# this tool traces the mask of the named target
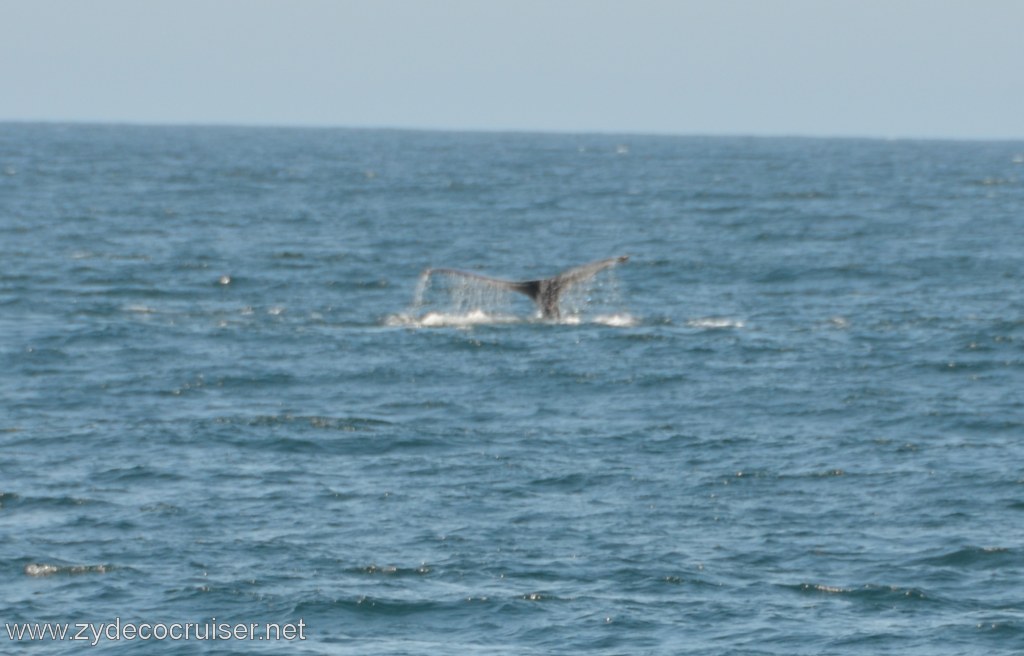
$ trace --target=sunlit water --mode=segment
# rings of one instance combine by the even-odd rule
[[[0,125],[0,613],[6,622],[305,622],[304,642],[99,642],[98,651],[326,654],[1015,654],[1024,649],[1024,291],[1024,143],[991,143],[459,134],[377,131]],[[528,298],[452,290],[420,276],[429,267],[453,267],[513,280],[540,279],[583,262],[624,254],[632,258],[567,305],[562,320],[543,320]],[[73,645],[48,643],[39,652],[64,653]],[[0,631],[0,653],[19,650]]]

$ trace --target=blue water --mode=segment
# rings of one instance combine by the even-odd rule
[[[989,143],[0,124],[0,615],[4,622],[305,622],[305,641],[100,642],[96,650],[143,653],[452,654],[1014,654],[1024,644],[1024,143]],[[623,254],[632,258],[609,273],[615,322],[584,311],[572,321],[540,321],[525,296],[497,320],[426,322],[413,302],[421,270],[452,266],[511,279],[543,278],[575,264]],[[25,645],[0,632],[0,652],[19,653]],[[51,642],[34,648],[59,654],[79,645]]]

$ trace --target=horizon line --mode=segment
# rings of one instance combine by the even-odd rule
[[[334,124],[330,123],[292,123],[268,121],[164,121],[121,119],[42,119],[0,118],[0,125],[73,126],[148,128],[201,128],[303,130],[322,130],[501,135],[569,136],[695,138],[722,139],[796,139],[819,140],[901,141],[1001,143],[1024,142],[1024,136],[1011,137],[1007,136],[883,135],[864,133],[809,133],[744,131],[728,132],[682,132],[654,130],[582,129],[473,127],[459,128],[435,126]]]

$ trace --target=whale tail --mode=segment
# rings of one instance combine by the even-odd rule
[[[465,277],[493,287],[523,294],[531,298],[537,306],[543,318],[556,320],[561,317],[560,302],[563,295],[574,286],[591,278],[600,272],[621,263],[628,261],[629,256],[621,256],[592,262],[569,269],[551,278],[526,281],[512,281],[495,278],[456,269],[442,268],[427,269],[423,275],[427,277],[434,273]]]

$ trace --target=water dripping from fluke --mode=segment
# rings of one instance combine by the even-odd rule
[[[422,273],[417,284],[412,303],[404,313],[388,317],[387,325],[419,327],[453,326],[466,327],[483,324],[515,323],[529,321],[569,325],[592,323],[618,327],[636,325],[635,319],[624,310],[617,278],[612,270],[619,264],[629,260],[627,255],[592,262],[569,269],[551,278],[523,281],[512,281],[453,268],[429,268]],[[534,302],[534,312],[526,317],[515,309],[515,299],[521,294]]]

